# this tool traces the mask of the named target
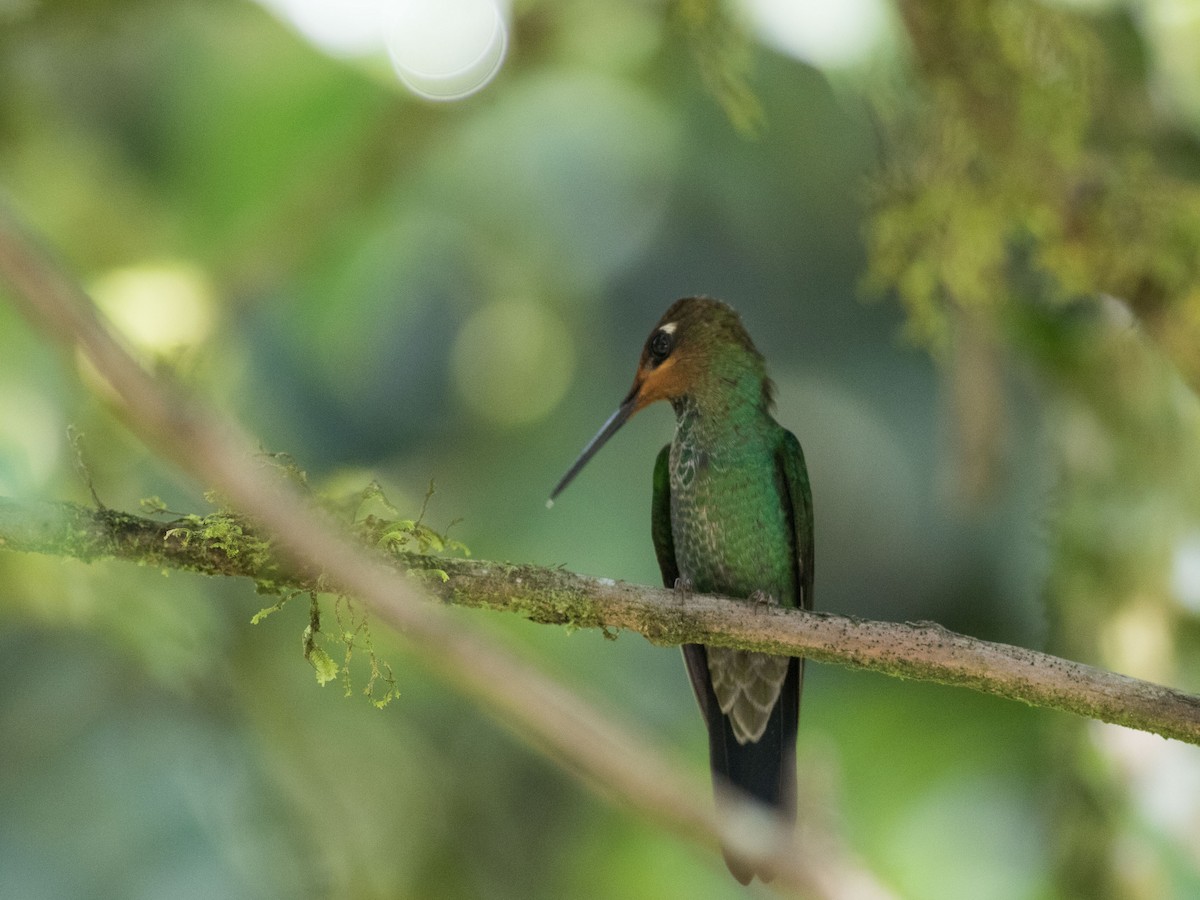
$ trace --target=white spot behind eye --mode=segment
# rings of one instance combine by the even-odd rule
[[[674,333],[677,327],[677,323],[671,322],[662,326],[659,330],[669,335]]]

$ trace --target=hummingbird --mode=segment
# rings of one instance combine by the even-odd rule
[[[653,476],[651,534],[665,587],[721,595],[791,608],[811,609],[814,571],[813,512],[809,480],[800,443],[772,415],[774,386],[766,374],[765,363],[734,309],[719,300],[692,296],[676,301],[655,325],[643,346],[631,390],[552,491],[550,504],[624,423],[647,405],[665,399],[674,409],[676,424],[673,440],[658,453]],[[774,810],[790,826],[796,813],[796,744],[804,659],[690,643],[682,647],[687,672],[708,731],[710,766],[719,804],[723,789],[734,788]],[[738,881],[747,885],[755,875],[769,882],[772,872],[750,864],[725,847],[725,862]]]

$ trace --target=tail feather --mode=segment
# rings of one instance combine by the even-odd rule
[[[791,658],[779,698],[766,729],[759,741],[743,744],[738,743],[729,718],[721,712],[709,675],[706,648],[702,645],[684,645],[683,650],[689,675],[708,729],[711,767],[714,784],[722,783],[742,791],[754,799],[775,810],[789,823],[794,823],[796,812],[796,745],[800,695],[803,676],[803,659]],[[768,870],[757,869],[724,848],[726,864],[739,883],[746,884],[756,875],[764,881],[770,881],[774,874]]]

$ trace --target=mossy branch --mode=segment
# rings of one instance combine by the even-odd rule
[[[1050,709],[1057,709],[1200,745],[1200,697],[1031,650],[974,639],[929,623],[894,623],[862,620],[829,614],[746,605],[745,601],[705,595],[681,595],[667,590],[583,576],[556,568],[399,553],[389,556],[396,567],[421,579],[425,593],[456,605],[514,612],[536,622],[578,628],[636,631],[655,644],[699,643],[804,656],[818,661],[877,671],[897,677],[963,687]],[[213,575],[248,577],[265,593],[321,590],[327,583],[320,573],[289,570],[249,528],[239,529],[239,540],[203,538],[204,518],[163,522],[106,509],[92,509],[69,503],[31,502],[0,498],[0,547],[90,560],[113,558]]]

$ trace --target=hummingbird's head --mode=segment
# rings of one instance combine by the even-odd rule
[[[707,405],[718,403],[726,407],[736,403],[760,404],[765,408],[771,405],[772,387],[766,376],[763,360],[734,310],[723,302],[707,298],[693,297],[679,300],[670,307],[651,331],[643,347],[632,387],[624,400],[582,452],[551,494],[550,503],[564,489],[590,459],[632,415],[655,401],[666,400],[675,403],[689,397]]]
[[[670,307],[652,330],[643,347],[633,385],[624,403],[632,404],[631,414],[658,400],[674,402],[690,397],[708,400],[713,395],[750,392],[749,402],[771,403],[771,386],[766,377],[764,362],[736,312],[724,302],[707,298],[693,297],[679,300]]]

